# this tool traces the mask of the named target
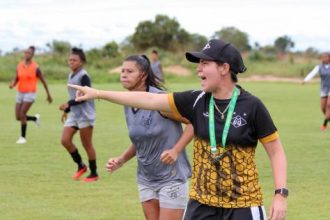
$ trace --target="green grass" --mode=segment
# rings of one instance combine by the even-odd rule
[[[28,125],[28,144],[16,146],[15,142],[19,135],[19,123],[14,120],[14,105],[15,91],[9,90],[6,84],[0,84],[0,97],[1,101],[0,114],[0,171],[1,175],[0,186],[0,219],[13,219],[17,220],[26,219],[100,219],[137,220],[144,219],[138,198],[137,187],[135,178],[136,168],[135,158],[114,174],[108,174],[104,168],[107,159],[120,153],[128,146],[129,141],[122,107],[111,104],[105,101],[96,101],[97,113],[97,122],[94,134],[94,143],[97,150],[100,181],[88,184],[71,180],[71,176],[76,168],[69,156],[60,144],[60,139],[62,128],[60,121],[61,113],[57,106],[68,99],[65,84],[50,84],[50,89],[54,97],[54,104],[46,104],[44,91],[40,85],[37,101],[30,110],[30,114],[40,113],[42,117],[42,125],[39,129],[33,124]],[[288,220],[328,219],[330,215],[328,204],[330,204],[330,186],[329,163],[330,148],[329,139],[330,131],[320,132],[319,127],[322,120],[322,115],[319,109],[318,84],[301,85],[281,83],[242,83],[243,87],[247,89],[262,99],[270,111],[279,130],[288,158],[288,185],[290,189]],[[273,193],[273,183],[269,161],[263,148],[259,146],[257,152],[257,160],[266,208],[268,209]],[[176,83],[169,86],[170,90],[177,91],[200,87],[197,83]],[[120,89],[119,84],[99,84],[94,87],[108,89]],[[85,160],[86,155],[77,136],[75,140]],[[189,152],[191,159],[191,146]]]
[[[250,57],[254,54],[249,53],[244,56],[244,61],[247,67],[247,72],[240,77],[248,77],[252,75],[268,75],[284,77],[289,77],[302,78],[308,74],[314,67],[314,66],[320,62],[318,59],[312,58],[297,54],[286,55],[281,59],[276,59],[274,58],[270,60],[264,59],[257,60]],[[70,71],[67,65],[67,54],[62,55],[45,53],[36,55],[34,59],[39,65],[48,82],[66,82],[68,72]],[[91,75],[94,83],[115,83],[119,82],[118,74],[110,74],[111,70],[121,65],[124,54],[123,54],[115,58],[105,58],[101,59],[95,57],[87,56],[88,62],[85,67]],[[180,82],[184,81],[188,81],[195,77],[196,69],[196,64],[187,62],[183,53],[171,53],[163,51],[161,55],[160,59],[164,68],[173,65],[180,65],[190,70],[193,76],[184,77],[171,74],[166,72],[166,81]],[[16,53],[10,54],[4,56],[0,56],[0,82],[8,82],[13,79],[18,62],[22,60],[23,55],[20,51]]]

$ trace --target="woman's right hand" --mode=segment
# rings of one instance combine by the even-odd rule
[[[9,87],[11,89],[15,87],[14,82],[10,82]]]
[[[68,103],[64,103],[59,106],[59,110],[63,111],[67,109],[69,106],[69,104]]]
[[[124,159],[121,157],[117,157],[113,158],[110,158],[107,163],[106,166],[107,171],[111,173],[118,169],[122,166],[123,166],[124,162]]]
[[[77,102],[84,101],[91,99],[98,98],[99,94],[99,90],[95,89],[92,88],[87,86],[83,86],[68,84],[68,88],[69,87],[73,88],[77,90],[76,93],[76,97],[75,99]]]
[[[67,113],[63,112],[62,116],[61,117],[61,122],[64,124],[67,119]]]

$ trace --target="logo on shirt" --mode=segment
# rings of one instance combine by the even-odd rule
[[[247,124],[247,122],[242,116],[238,115],[234,116],[236,117],[233,117],[232,121],[232,125],[236,128],[241,127]],[[246,116],[246,113],[243,114]]]
[[[150,115],[148,116],[142,116],[142,118],[140,122],[142,126],[143,126],[147,129],[151,126],[152,122],[152,116]]]
[[[203,116],[208,118],[209,116],[208,112],[203,112]]]

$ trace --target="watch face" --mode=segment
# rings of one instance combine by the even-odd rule
[[[282,194],[286,196],[288,196],[288,189],[283,188],[282,190]]]
[[[275,194],[280,194],[286,197],[287,197],[289,193],[288,189],[284,188],[279,189],[275,190]]]

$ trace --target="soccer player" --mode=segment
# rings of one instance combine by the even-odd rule
[[[321,80],[320,92],[321,102],[320,100],[321,109],[325,117],[324,121],[320,128],[321,132],[322,131],[326,130],[328,122],[330,119],[330,97],[329,99],[330,93],[330,53],[323,53],[321,56],[321,64],[315,66],[313,70],[307,75],[303,81],[303,84],[307,82],[317,75],[319,72]]]
[[[191,125],[188,125],[183,135],[180,122],[173,121],[166,117],[167,115],[158,111],[153,111],[125,106],[125,114],[130,137],[132,144],[118,157],[114,158],[110,158],[107,164],[107,171],[112,172],[120,167],[129,160],[135,156],[137,157],[138,166],[137,171],[137,179],[140,199],[145,216],[147,220],[157,220],[162,219],[181,220],[188,200],[188,184],[187,180],[191,175],[191,168],[184,147],[190,142],[193,137],[193,129]],[[133,55],[125,59],[122,66],[122,70],[120,79],[123,87],[130,91],[145,91],[151,93],[165,93],[162,85],[151,69],[150,63],[147,57],[143,55]]]
[[[46,81],[37,63],[32,60],[35,53],[35,46],[31,46],[24,51],[24,60],[19,63],[16,70],[16,76],[11,82],[9,86],[10,89],[14,88],[17,84],[16,106],[15,109],[16,120],[21,121],[21,135],[16,142],[18,144],[24,144],[27,142],[26,137],[27,125],[27,121],[33,121],[39,128],[40,124],[40,116],[41,115],[37,114],[33,116],[27,114],[36,99],[36,97],[38,78],[42,83],[47,95],[47,100],[50,104],[52,102],[52,98],[48,89]]]
[[[62,120],[64,124],[61,141],[62,144],[70,154],[73,160],[78,166],[77,172],[71,177],[75,180],[79,180],[82,175],[87,171],[87,167],[83,162],[79,152],[73,141],[73,137],[79,129],[81,142],[88,155],[90,174],[82,181],[89,182],[98,180],[97,166],[96,161],[96,153],[92,141],[93,128],[95,123],[95,111],[94,100],[90,100],[82,102],[76,102],[75,97],[76,89],[72,88],[68,88],[69,96],[69,101],[60,105],[59,109],[63,111]],[[87,72],[83,67],[83,66],[87,61],[83,50],[78,48],[72,48],[71,54],[69,56],[68,63],[72,72],[69,74],[68,83],[76,85],[87,86],[91,87],[91,80]],[[67,113],[69,114],[67,118]]]
[[[152,50],[151,54],[150,58],[151,56],[151,67],[154,74],[163,82],[165,81],[164,75],[161,63],[159,59],[157,50]]]
[[[76,100],[79,101],[96,98],[102,98],[115,103],[139,108],[169,112],[186,118],[193,124],[195,137],[193,160],[193,170],[190,194],[190,198],[185,215],[185,220],[245,220],[266,219],[256,163],[255,153],[258,140],[262,143],[269,157],[272,167],[274,182],[274,195],[269,214],[269,220],[284,220],[286,215],[288,190],[287,185],[287,164],[284,150],[279,137],[277,130],[269,113],[261,100],[251,94],[237,84],[237,74],[242,73],[246,70],[243,60],[238,50],[232,45],[224,41],[212,39],[208,42],[200,52],[186,52],[186,58],[191,62],[197,63],[197,71],[201,81],[202,91],[195,91],[177,92],[168,95],[137,92],[125,92],[103,91],[90,88],[71,85],[68,86],[78,89]]]

